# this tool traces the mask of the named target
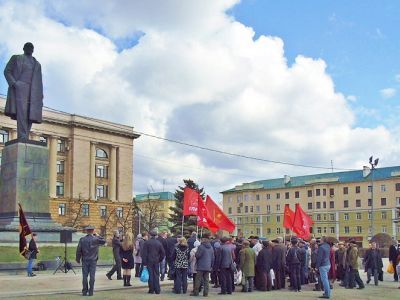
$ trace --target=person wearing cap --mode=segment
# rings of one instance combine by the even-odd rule
[[[117,280],[122,280],[121,273],[121,261],[120,252],[121,246],[120,235],[118,230],[115,230],[112,241],[113,255],[115,263],[112,268],[106,275],[106,277],[110,280],[112,280],[112,276],[116,271],[117,275]]]
[[[330,260],[330,245],[327,243],[325,238],[322,238],[320,243],[318,247],[317,257],[316,264],[316,268],[318,269],[324,290],[324,294],[318,298],[324,298],[329,299],[331,295],[331,291],[330,284],[328,277],[328,273],[331,267]]]
[[[348,257],[349,257],[349,270],[350,268],[349,275],[349,286],[345,288],[353,289],[357,283],[358,289],[362,289],[365,287],[363,282],[361,278],[360,277],[358,269],[359,266],[358,261],[358,252],[357,243],[353,240],[351,241],[350,242],[350,249]]]
[[[241,251],[240,252],[240,267],[241,269],[243,274],[244,280],[242,280],[242,292],[252,292],[253,290],[254,279],[255,273],[255,261],[256,257],[255,253],[250,247],[250,243],[247,239],[243,243],[243,247]]]
[[[283,243],[283,238],[279,237],[273,241],[274,245],[272,249],[272,264],[273,270],[275,274],[275,283],[274,285],[276,290],[283,289],[285,288],[285,276],[286,258],[286,254],[287,250],[285,245]]]
[[[301,263],[299,258],[299,254],[298,241],[297,237],[292,237],[291,240],[291,246],[287,253],[286,258],[287,265],[288,267],[290,280],[291,290],[295,292],[300,292],[301,290],[300,268]]]
[[[383,266],[382,258],[379,249],[377,249],[377,245],[375,241],[371,243],[371,248],[366,251],[364,257],[365,270],[367,271],[367,284],[369,284],[371,280],[371,276],[374,276],[374,284],[378,286],[378,275],[381,270],[382,270]]]
[[[140,277],[143,269],[143,267],[141,255],[141,250],[143,247],[145,241],[144,240],[142,236],[142,234],[138,234],[136,237],[134,253],[135,269],[135,277]]]
[[[235,267],[233,259],[233,253],[229,243],[231,241],[226,237],[221,237],[221,243],[222,245],[220,249],[220,259],[218,263],[219,265],[220,275],[221,291],[219,294],[223,295],[228,294],[232,294],[233,289],[232,278],[234,270],[232,269]]]
[[[83,296],[92,296],[94,291],[94,287],[96,267],[98,258],[98,249],[100,245],[104,245],[106,243],[105,239],[97,235],[94,231],[95,227],[93,226],[88,226],[84,228],[87,234],[85,237],[80,238],[76,252],[76,263],[80,264],[82,260],[82,274],[83,278],[82,282],[83,286],[82,293]],[[88,284],[88,277],[90,274],[89,285]]]
[[[160,294],[161,290],[160,285],[160,264],[165,257],[165,253],[164,248],[160,242],[156,238],[158,233],[153,229],[150,233],[150,239],[145,242],[143,246],[141,254],[142,260],[143,265],[146,266],[149,272],[149,276],[148,285],[149,289],[148,293],[153,294]]]
[[[259,253],[256,260],[256,273],[257,283],[256,288],[261,291],[271,291],[272,282],[270,273],[272,266],[272,250],[271,243],[267,240],[262,241],[263,249]]]
[[[174,285],[174,293],[179,294],[184,293],[182,294],[187,294],[187,287],[188,271],[190,255],[188,244],[186,239],[187,238],[183,237],[178,240],[178,244],[175,248],[172,257],[174,261],[175,272]]]
[[[344,280],[345,272],[346,252],[345,246],[344,242],[339,242],[338,245],[338,251],[337,249],[335,253],[336,273],[336,278],[342,282]]]

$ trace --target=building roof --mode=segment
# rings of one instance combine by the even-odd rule
[[[136,201],[138,201],[153,200],[168,201],[175,200],[175,197],[173,193],[169,192],[154,192],[152,193],[140,194],[136,195]]]
[[[370,172],[365,174],[364,170],[337,172],[291,177],[287,176],[280,178],[256,181],[239,185],[231,189],[226,190],[220,193],[226,193],[250,190],[257,190],[264,189],[262,190],[276,189],[291,188],[305,186],[309,185],[324,184],[346,183],[355,182],[362,182],[371,181],[372,175],[374,180],[383,180],[395,177],[400,177],[400,166],[394,166],[392,167],[376,168],[372,173]]]

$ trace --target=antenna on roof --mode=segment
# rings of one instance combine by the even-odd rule
[[[334,172],[333,161],[332,159],[331,161],[331,172],[333,173]]]

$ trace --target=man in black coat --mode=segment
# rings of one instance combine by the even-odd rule
[[[173,280],[174,275],[174,261],[172,255],[176,246],[178,242],[178,240],[177,236],[171,236],[169,234],[166,240],[167,249],[166,254],[166,261],[168,265],[168,278],[169,280]]]
[[[113,237],[112,242],[113,254],[115,262],[115,263],[112,268],[106,275],[106,277],[110,280],[112,280],[112,276],[116,271],[117,273],[117,280],[121,280],[123,279],[121,275],[121,260],[120,253],[121,243],[120,239],[119,232],[120,231],[116,230]]]
[[[389,247],[389,262],[393,265],[394,271],[394,281],[398,282],[398,276],[396,268],[398,261],[398,257],[400,254],[400,248],[397,240],[393,240],[393,244]]]
[[[164,249],[165,253],[167,253],[167,243],[166,238],[167,240],[167,233],[165,232],[163,232],[158,235],[157,239],[162,245]],[[164,281],[164,279],[166,271],[166,258],[164,258],[162,262],[160,264],[160,280],[163,281]]]
[[[148,293],[153,294],[160,294],[161,289],[160,288],[160,273],[159,275],[160,264],[165,257],[165,252],[163,247],[161,243],[156,238],[157,232],[153,230],[150,233],[150,239],[145,242],[142,249],[141,253],[142,261],[143,265],[147,267],[149,274],[149,279],[148,283],[149,289]]]
[[[272,249],[272,262],[273,262],[272,266],[275,274],[275,283],[274,285],[275,289],[284,289],[285,287],[285,280],[286,252],[286,247],[283,243],[283,239],[282,238],[278,238],[272,242],[276,243]]]
[[[301,285],[307,284],[306,283],[306,255],[305,244],[303,240],[300,240],[298,246],[298,253],[297,251],[299,262],[300,260],[300,279]]]
[[[373,275],[374,277],[374,281],[375,285],[378,285],[378,275],[383,266],[382,258],[379,249],[377,249],[375,241],[371,243],[371,248],[366,251],[364,258],[365,269],[367,270],[367,283],[368,285],[371,280],[371,276]]]
[[[232,294],[233,289],[232,280],[232,273],[234,272],[233,267],[233,256],[232,249],[229,244],[229,240],[226,236],[221,239],[220,258],[219,264],[220,276],[221,290],[220,294]]]
[[[298,253],[299,251],[298,244],[298,240],[296,237],[292,237],[291,242],[291,246],[287,253],[286,260],[289,271],[290,277],[291,290],[297,292],[301,290],[300,272],[300,268],[301,262],[300,262]]]

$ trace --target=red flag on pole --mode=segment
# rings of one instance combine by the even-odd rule
[[[188,187],[184,187],[184,199],[183,212],[183,216],[190,215],[198,215],[198,199],[200,195],[197,191]]]
[[[210,196],[206,195],[206,206],[210,215],[210,217],[214,222],[220,229],[223,229],[229,232],[233,232],[235,228],[235,224],[231,221],[217,204],[212,200]]]
[[[300,205],[301,204],[296,203],[295,215],[294,217],[293,226],[293,230],[297,235],[299,237],[306,240],[309,240],[311,236],[310,232],[310,228],[313,224],[313,222],[311,218],[303,211]]]
[[[25,253],[28,249],[26,240],[26,236],[31,234],[32,233],[29,226],[24,214],[24,213],[20,204],[18,204],[19,206],[19,212],[18,210],[19,218],[19,252],[23,257]]]
[[[283,226],[288,229],[293,230],[293,225],[295,213],[290,209],[289,204],[285,204],[284,215]]]
[[[210,217],[209,212],[202,198],[199,195],[198,202],[198,216],[197,225],[201,227],[205,227],[207,228],[213,233],[218,232],[219,228],[213,221]]]

